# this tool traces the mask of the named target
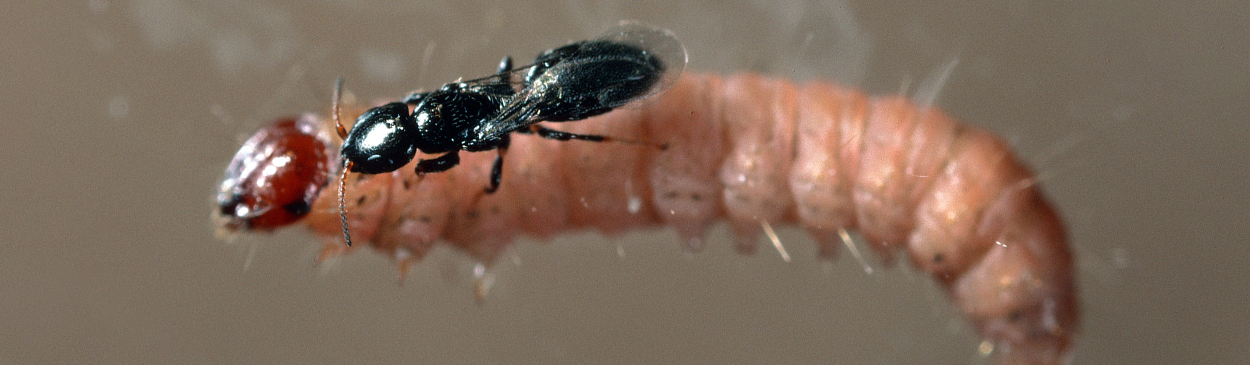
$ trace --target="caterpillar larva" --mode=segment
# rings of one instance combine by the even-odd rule
[[[434,244],[447,243],[488,264],[496,260],[518,234],[544,238],[572,230],[593,229],[608,233],[669,225],[676,229],[691,249],[703,246],[702,235],[713,222],[729,221],[742,251],[752,252],[764,225],[795,224],[807,228],[827,253],[835,249],[844,230],[859,230],[885,260],[901,249],[914,266],[935,276],[979,333],[992,343],[999,363],[1063,363],[1069,360],[1078,317],[1072,260],[1061,221],[1039,190],[1031,173],[999,138],[980,128],[958,124],[942,112],[895,97],[872,97],[820,81],[799,86],[789,81],[749,74],[727,76],[685,73],[655,99],[575,123],[557,124],[560,130],[578,135],[665,144],[663,149],[624,143],[591,143],[519,135],[504,144],[508,159],[497,159],[496,153],[470,153],[455,161],[463,166],[418,176],[412,167],[421,160],[389,172],[348,175],[342,195],[352,236],[397,259],[403,266],[421,259]],[[229,167],[218,198],[221,227],[231,230],[273,230],[301,219],[306,228],[333,239],[322,255],[343,254],[338,189],[322,189],[337,174],[331,167],[341,165],[330,136],[336,125],[330,119],[307,115],[267,127],[246,143]],[[482,188],[499,184],[492,195]]]

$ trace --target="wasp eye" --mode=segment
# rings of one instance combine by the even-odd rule
[[[410,162],[415,155],[414,139],[413,134],[417,130],[413,119],[408,113],[408,105],[396,102],[370,109],[360,116],[344,141],[340,152],[343,158],[353,163],[352,171],[368,174],[373,174],[394,171]]]

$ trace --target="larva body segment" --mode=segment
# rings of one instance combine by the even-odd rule
[[[855,204],[852,199],[853,178],[858,170],[858,164],[868,99],[862,94],[817,82],[806,85],[799,95],[798,130],[796,156],[789,178],[791,191],[796,200],[796,212],[799,223],[806,227],[821,246],[820,252],[823,257],[833,258],[841,245],[836,231],[856,226]]]
[[[723,77],[687,72],[665,93],[634,108],[627,108],[576,123],[548,123],[552,129],[668,144],[665,150],[631,144],[554,141],[530,136],[515,136],[504,164],[502,186],[494,195],[483,194],[494,153],[467,153],[458,168],[417,178],[410,167],[378,175],[359,175],[348,182],[347,201],[352,234],[406,263],[421,258],[435,242],[449,242],[484,262],[493,262],[519,233],[544,238],[565,231],[592,228],[608,233],[672,224],[690,247],[698,249],[705,229],[722,218],[730,223],[743,251],[751,251],[762,224],[800,224],[812,233],[827,256],[836,251],[839,230],[859,230],[886,260],[903,248],[914,266],[935,275],[980,334],[993,343],[999,363],[1062,363],[1067,361],[1077,322],[1077,303],[1070,254],[1060,220],[1033,183],[1032,174],[997,137],[981,129],[958,124],[942,112],[895,97],[874,98],[824,83],[799,84],[753,75]],[[306,221],[312,230],[331,237],[340,237],[336,195],[324,190]],[[346,251],[337,239],[326,250],[327,255]]]
[[[721,123],[705,123],[722,115],[723,100],[716,92],[723,89],[723,79],[711,77],[703,78],[686,77],[679,80],[647,110],[647,118],[656,129],[662,128],[673,141],[686,141],[682,143],[670,143],[665,152],[655,156],[649,172],[649,181],[653,189],[652,200],[660,220],[676,229],[688,249],[697,250],[703,247],[702,236],[709,226],[724,215],[721,195],[722,185],[719,171],[727,144],[724,136],[725,125]]]
[[[760,222],[778,222],[791,220],[794,203],[787,181],[788,173],[794,157],[797,91],[794,84],[755,75],[742,75],[728,78],[720,91],[724,100],[724,111],[719,123],[724,125],[728,149],[720,168],[720,172],[726,215],[737,238],[739,251],[749,253],[754,251],[760,232]]]

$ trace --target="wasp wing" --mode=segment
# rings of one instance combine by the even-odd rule
[[[476,131],[481,138],[492,138],[543,121],[574,121],[605,113],[615,108],[660,92],[668,88],[680,75],[686,64],[686,50],[670,31],[632,22],[627,22],[614,27],[595,39],[576,43],[540,55],[532,70],[541,71],[528,76],[525,85],[501,111],[497,118],[478,127]],[[541,64],[554,59],[555,63],[548,66]],[[569,46],[576,47],[575,51],[568,51]]]

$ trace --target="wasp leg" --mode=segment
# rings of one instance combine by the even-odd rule
[[[650,146],[658,149],[662,151],[668,148],[667,144],[611,137],[607,136],[584,134],[577,134],[550,129],[536,124],[515,131],[518,133],[529,134],[536,134],[542,138],[562,141],[577,140],[581,140],[595,142],[606,142],[623,143]]]
[[[543,138],[562,141],[577,140],[581,140],[597,142],[611,141],[616,140],[612,138],[598,135],[577,134],[550,129],[536,124],[534,124],[525,129],[518,130],[519,133],[536,134]]]
[[[418,175],[429,173],[443,172],[459,164],[460,163],[459,150],[453,150],[443,155],[433,159],[420,159],[415,169],[415,173]]]
[[[498,190],[501,183],[504,156],[506,153],[510,144],[510,136],[506,134],[501,136],[501,140],[497,148],[498,153],[492,167],[490,178],[490,185],[485,190],[486,194],[491,194]]]

